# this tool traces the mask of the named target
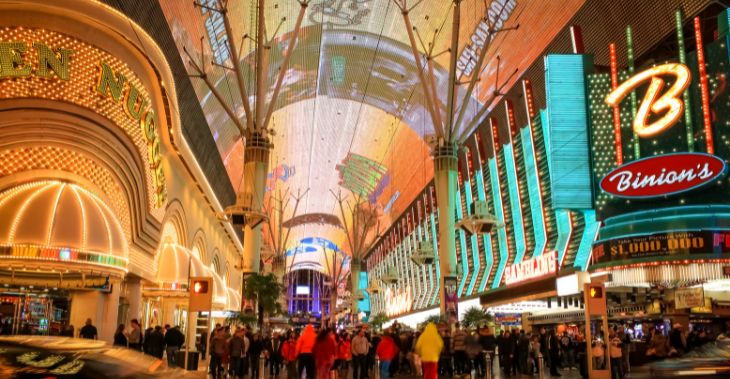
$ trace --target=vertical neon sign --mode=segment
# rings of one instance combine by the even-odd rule
[[[532,256],[540,255],[547,249],[547,227],[543,195],[543,191],[537,159],[537,153],[535,150],[533,128],[533,118],[536,116],[534,106],[534,97],[530,79],[526,79],[521,82],[525,100],[525,108],[527,112],[528,120],[528,125],[527,130],[529,137],[530,150],[525,155],[525,159],[526,171],[530,171],[527,164],[528,155],[531,155],[532,164],[532,168],[536,182],[537,191],[535,191],[537,196],[537,204],[533,205],[533,199],[530,200],[531,208],[539,207],[539,213],[533,213],[533,218],[541,217],[541,222],[532,222],[536,225],[542,225],[542,233],[535,232],[536,242],[535,250]],[[537,240],[539,236],[542,240]]]
[[[616,165],[619,166],[623,164],[623,157],[620,118],[620,103],[612,107],[613,111],[614,131],[614,140],[616,148]],[[616,46],[614,42],[609,45],[610,63],[611,88],[613,92],[618,86],[617,57]]]
[[[707,153],[714,154],[714,143],[712,134],[712,130],[709,99],[709,85],[707,77],[705,57],[701,29],[701,21],[699,16],[694,18],[695,38],[696,39],[698,66],[700,78],[701,99],[705,137],[706,141]]]

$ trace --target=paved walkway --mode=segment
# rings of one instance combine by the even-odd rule
[[[190,378],[212,378],[212,375],[206,375],[209,362],[208,360],[200,360],[197,372],[187,372],[183,377]],[[520,374],[510,377],[506,376],[502,370],[495,364],[492,379],[504,379],[508,378],[515,379],[526,379],[530,378],[537,379],[541,378],[537,375],[528,375]],[[649,379],[651,376],[647,368],[637,367],[633,367],[631,373],[625,376],[626,379]],[[582,379],[578,369],[563,369],[559,371],[561,375],[559,379]],[[439,379],[487,379],[483,377],[473,377],[469,375],[451,377],[445,376],[439,376]],[[421,379],[423,376],[401,375],[395,375],[388,379]],[[553,379],[558,378],[549,376],[549,369],[546,369],[544,379]],[[286,372],[283,367],[281,374],[277,379],[282,379],[286,378]],[[352,379],[352,372],[350,369],[346,378],[340,377],[337,379]],[[268,370],[258,379],[268,379]],[[370,375],[370,378],[377,379],[383,379],[377,376]],[[246,379],[251,379],[247,375]]]

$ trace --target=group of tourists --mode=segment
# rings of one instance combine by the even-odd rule
[[[177,352],[180,351],[185,341],[185,337],[179,326],[172,327],[167,323],[164,327],[159,326],[151,327],[142,332],[141,327],[137,319],[133,319],[130,323],[130,327],[127,331],[124,324],[120,324],[115,332],[113,345],[118,346],[125,347],[142,352],[160,359],[165,355],[169,366],[173,367],[178,366],[182,367],[185,363],[177,361]]]

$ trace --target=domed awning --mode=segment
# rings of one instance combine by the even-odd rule
[[[237,311],[241,309],[241,293],[230,287],[227,290],[227,299],[226,303],[227,305],[226,310]]]
[[[162,285],[175,289],[187,284],[189,276],[207,276],[208,270],[200,260],[192,254],[190,250],[180,245],[172,243],[162,243],[157,254],[157,282]]]
[[[81,272],[92,273],[99,277],[111,275],[122,276],[126,272],[128,261],[128,247],[127,238],[117,217],[102,199],[88,190],[76,184],[59,181],[37,181],[10,188],[0,193],[0,257],[3,269],[18,270],[34,270],[38,272],[61,272],[68,273]]]
[[[157,294],[187,297],[188,277],[213,277],[213,304],[214,308],[223,309],[237,309],[229,307],[228,302],[229,297],[228,288],[224,280],[213,270],[205,266],[198,257],[193,254],[192,251],[178,244],[167,242],[163,242],[160,247],[157,254],[157,282],[161,288],[147,290],[147,294]]]

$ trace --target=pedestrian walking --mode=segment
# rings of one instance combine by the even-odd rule
[[[234,378],[243,378],[245,374],[243,361],[246,357],[250,342],[246,336],[244,328],[238,328],[234,334],[228,342],[228,349],[230,356],[229,374]]]
[[[438,364],[444,344],[443,340],[439,334],[435,324],[429,323],[425,328],[423,332],[417,340],[415,349],[417,354],[421,357],[423,374],[424,379],[438,379]]]
[[[335,359],[337,355],[337,347],[333,332],[328,329],[324,329],[317,336],[313,351],[316,368],[316,379],[329,379],[330,371],[334,364]]]
[[[174,327],[169,329],[165,334],[164,338],[165,348],[165,353],[167,358],[168,366],[173,367],[178,366],[182,367],[184,363],[182,362],[176,362],[175,359],[176,354],[181,348],[185,341],[185,337],[180,330],[178,325]]]
[[[353,367],[353,379],[365,379],[368,375],[368,354],[370,347],[370,343],[366,337],[364,329],[361,328],[351,342],[352,359]]]
[[[287,379],[297,379],[297,370],[296,363],[297,359],[296,348],[296,343],[297,337],[294,332],[290,332],[286,341],[282,344],[281,353],[286,368],[287,374]]]
[[[134,350],[141,351],[142,347],[142,342],[143,338],[142,334],[141,327],[137,319],[132,319],[130,323],[131,328],[127,336],[129,348]]]
[[[98,339],[98,334],[97,329],[96,327],[92,325],[92,321],[89,317],[87,319],[84,326],[80,329],[79,334],[80,338],[87,339],[91,339],[95,340]]]
[[[308,324],[304,329],[302,333],[299,337],[296,344],[296,351],[298,366],[298,378],[301,378],[302,374],[306,371],[306,379],[315,379],[315,362],[313,352],[314,347],[316,342],[317,336],[312,325]]]
[[[120,324],[117,329],[114,335],[114,339],[113,344],[115,346],[126,347],[128,346],[126,334],[125,336],[124,331],[125,327],[124,324]]]
[[[380,362],[380,379],[388,379],[390,376],[390,367],[392,360],[398,356],[399,350],[394,340],[390,335],[384,334],[381,338],[377,346],[376,350],[376,354]]]

